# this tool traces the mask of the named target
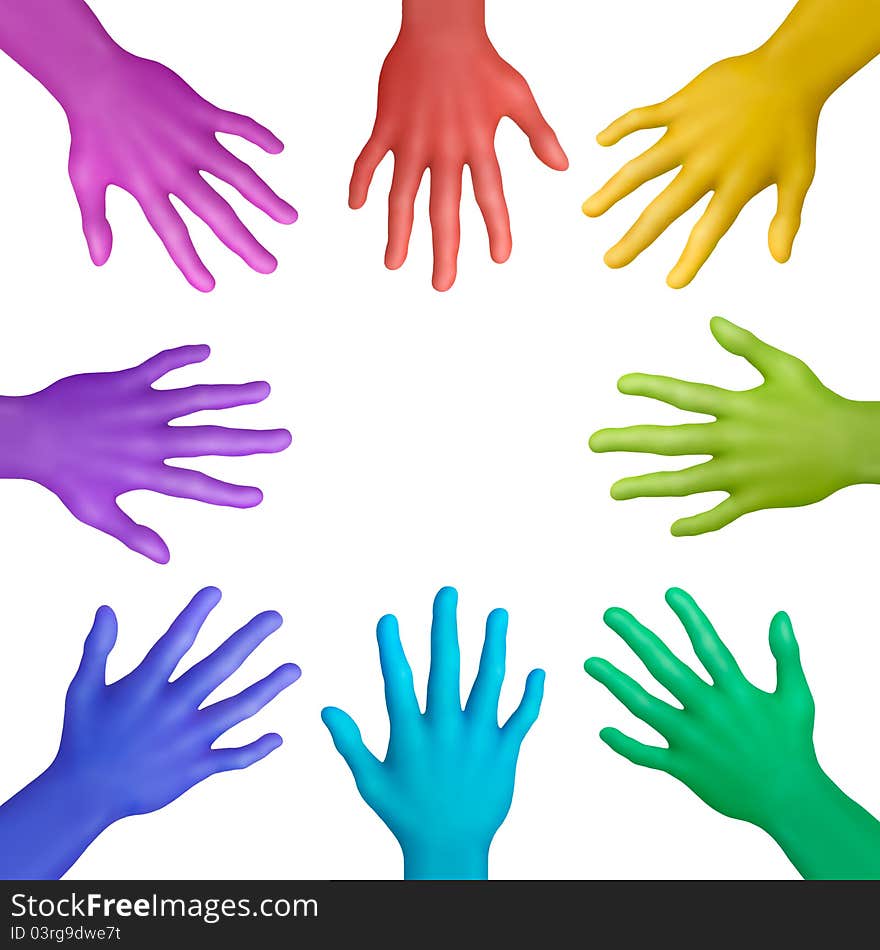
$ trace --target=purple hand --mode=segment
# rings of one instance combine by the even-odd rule
[[[133,521],[118,505],[117,497],[133,490],[148,490],[223,506],[246,508],[260,504],[263,495],[258,488],[228,484],[199,472],[166,464],[168,459],[207,456],[241,456],[282,451],[290,445],[291,435],[286,429],[264,430],[231,429],[215,426],[172,426],[170,421],[201,410],[223,409],[262,402],[271,392],[267,382],[254,382],[241,385],[198,385],[176,390],[154,390],[152,384],[174,369],[206,360],[210,353],[208,345],[198,345],[166,350],[134,368],[118,372],[85,374],[62,379],[41,392],[21,397],[0,397],[0,478],[22,478],[37,482],[55,493],[77,519],[116,538],[133,550],[157,562],[167,563],[171,555],[159,534]]]
[[[234,186],[242,196],[280,223],[293,223],[298,215],[293,207],[277,195],[253,170],[219,143],[216,132],[237,135],[276,155],[284,146],[276,136],[249,117],[221,110],[202,98],[174,72],[157,62],[134,56],[115,44],[82,0],[0,0],[0,46],[48,89],[65,109],[71,130],[69,173],[82,214],[83,228],[93,263],[103,265],[111,253],[112,235],[105,211],[106,187],[113,184],[135,196],[145,216],[190,284],[200,291],[212,291],[215,282],[196,251],[184,221],[169,199],[173,194],[210,227],[218,238],[256,271],[270,274],[277,265],[276,258],[257,241],[233,210],[200,173],[205,172]]]

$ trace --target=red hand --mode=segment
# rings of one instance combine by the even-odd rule
[[[350,189],[349,205],[355,209],[363,207],[375,169],[390,149],[396,159],[389,198],[389,235],[384,264],[393,270],[405,262],[413,221],[415,199],[426,167],[431,171],[430,213],[434,253],[433,287],[446,291],[455,282],[460,235],[459,212],[463,167],[469,166],[475,195],[488,229],[491,258],[499,263],[506,261],[511,251],[510,223],[494,143],[496,129],[502,117],[510,117],[525,132],[537,157],[552,169],[565,170],[569,163],[554,133],[542,115],[524,78],[499,56],[486,35],[483,0],[404,0],[402,29],[382,68],[379,85],[377,115],[372,135],[355,163]]]

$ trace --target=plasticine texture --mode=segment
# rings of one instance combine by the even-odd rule
[[[584,663],[587,673],[607,688],[624,706],[667,740],[667,748],[643,744],[610,727],[599,734],[608,747],[637,765],[670,773],[721,814],[758,825],[772,836],[804,878],[880,878],[880,823],[842,792],[820,768],[813,745],[814,702],[801,665],[799,650],[788,614],[777,613],[770,624],[770,648],[776,660],[777,686],[771,694],[748,682],[734,658],[694,600],[680,588],[668,590],[666,600],[679,619],[710,681],[679,659],[660,638],[620,607],[606,610],[605,622],[634,652],[657,682],[674,697],[675,705],[657,698],[605,659],[593,657]]]
[[[211,425],[179,426],[170,423],[194,412],[235,407],[262,402],[271,391],[267,382],[254,382],[241,385],[196,385],[181,389],[155,389],[152,385],[173,370],[208,359],[210,347],[197,344],[164,351],[136,367],[124,371],[78,375],[58,381],[39,393],[20,397],[0,397],[0,478],[22,478],[39,483],[55,494],[78,520],[114,537],[133,550],[159,563],[167,563],[171,555],[159,534],[133,521],[118,505],[117,497],[133,490],[147,490],[217,505],[245,508],[260,504],[263,495],[258,488],[229,484],[193,470],[170,464],[166,460],[208,456],[242,456],[283,451],[292,441],[286,429],[264,430],[230,429]]]
[[[45,879],[61,877],[99,834],[121,818],[158,811],[213,774],[249,767],[281,745],[281,737],[273,732],[239,748],[212,748],[226,731],[254,715],[301,676],[298,665],[285,664],[236,695],[204,706],[206,701],[283,622],[276,611],[260,613],[205,658],[170,680],[222,594],[215,588],[206,588],[197,594],[136,669],[114,683],[106,685],[106,664],[117,637],[117,620],[110,607],[100,607],[85,643],[82,661],[67,693],[60,749],[50,767],[0,808],[0,876],[4,879]]]
[[[667,426],[645,425],[597,431],[589,441],[594,452],[626,451],[666,455],[709,455],[712,460],[678,471],[665,471],[622,479],[611,487],[612,498],[624,500],[642,497],[682,496],[705,492],[728,492],[728,497],[710,511],[678,520],[672,526],[673,536],[688,536],[718,530],[745,514],[763,509],[803,506],[814,503],[849,485],[880,482],[880,403],[850,401],[827,389],[804,362],[759,340],[755,335],[717,316],[709,324],[715,338],[725,350],[748,360],[763,376],[762,384],[746,391],[733,391],[661,376],[630,374],[619,379],[618,389],[625,394],[645,396],[691,412],[714,416],[715,422]]]
[[[459,213],[464,166],[469,167],[474,191],[488,230],[490,255],[498,264],[507,261],[512,247],[509,217],[493,140],[501,118],[510,117],[525,132],[537,157],[552,169],[565,170],[569,163],[552,129],[544,119],[524,78],[499,56],[486,34],[484,0],[404,0],[402,29],[383,66],[379,83],[377,114],[372,134],[355,164],[350,186],[350,207],[358,209],[364,205],[375,169],[390,150],[394,155],[394,172],[389,197],[388,240],[384,262],[389,269],[399,269],[406,259],[413,223],[415,198],[426,170],[430,170],[430,218],[433,236],[433,287],[439,291],[449,290],[456,278],[460,235]]]
[[[539,715],[545,674],[539,669],[529,673],[520,705],[503,726],[498,726],[498,705],[505,672],[507,612],[495,609],[488,617],[479,671],[464,709],[460,698],[460,656],[456,617],[457,592],[443,587],[435,597],[431,633],[431,663],[424,714],[415,695],[412,673],[402,647],[396,617],[387,614],[378,622],[377,635],[391,733],[386,756],[381,762],[364,745],[358,727],[346,713],[330,706],[321,714],[338,750],[350,768],[361,796],[386,824],[402,847],[406,878],[435,879],[480,879],[488,876],[488,854],[493,837],[508,813],[513,795],[516,764],[522,742]]]
[[[825,101],[845,81],[880,52],[880,5],[874,0],[801,0],[774,36],[754,52],[716,62],[666,101],[626,112],[597,136],[600,145],[611,146],[638,130],[665,128],[665,134],[642,154],[625,164],[604,186],[583,204],[584,214],[598,217],[645,183],[677,168],[677,175],[646,208],[629,231],[605,255],[606,264],[615,269],[631,263],[673,223],[709,193],[713,195],[666,282],[675,289],[690,283],[751,198],[775,184],[779,203],[769,231],[769,250],[778,262],[788,261],[800,224],[803,205],[814,176],[819,115]]]
[[[293,207],[273,192],[253,169],[218,142],[217,132],[238,136],[275,155],[284,147],[274,134],[247,116],[219,109],[197,94],[181,77],[160,63],[133,55],[116,45],[83,0],[0,0],[0,47],[32,75],[57,99],[67,115],[71,137],[69,173],[82,215],[83,229],[93,263],[103,266],[111,252],[112,236],[105,209],[105,193],[112,184],[133,195],[172,259],[192,286],[201,291],[211,291],[216,283],[193,245],[185,222],[170,200],[172,195],[206,223],[219,239],[258,273],[271,273],[277,266],[276,258],[257,241],[230,205],[204,177],[203,172],[232,186],[249,202],[280,223],[293,223],[298,215]]]

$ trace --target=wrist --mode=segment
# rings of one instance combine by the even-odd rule
[[[106,784],[97,778],[70,767],[59,754],[37,781],[43,782],[53,800],[70,818],[73,823],[85,832],[93,832],[94,838],[124,815],[120,810],[114,808],[108,800]]]
[[[101,78],[112,59],[122,51],[83,0],[0,0],[0,47],[45,87],[65,109],[86,89],[101,82]]]
[[[751,822],[762,828],[776,840],[785,839],[796,829],[812,818],[815,802],[825,793],[830,782],[813,754],[799,762],[788,760],[780,767],[776,782],[768,782],[762,790],[762,805],[759,815]]]
[[[845,459],[849,473],[848,484],[880,484],[880,403],[845,400],[846,416],[835,435],[842,442],[838,447],[839,454]]]
[[[124,78],[126,65],[137,58],[117,44],[105,33],[106,41],[100,39],[93,42],[94,48],[87,60],[80,58],[51,85],[42,82],[62,107],[69,118],[79,113],[87,113],[96,109],[105,109],[108,95],[112,94]]]
[[[408,880],[486,880],[488,876],[488,846],[483,847],[471,845],[456,846],[441,842],[406,846],[401,845],[404,857],[404,877]]]
[[[481,38],[486,37],[484,0],[403,0],[401,34],[423,36],[428,40],[452,37],[461,38],[471,35]]]
[[[0,478],[27,478],[28,460],[33,456],[34,444],[37,437],[30,414],[27,409],[27,397],[12,397],[0,396]]]
[[[841,0],[805,3],[801,0],[778,29],[759,50],[775,69],[776,81],[797,85],[805,96],[814,100],[819,107],[842,85],[880,52],[880,8],[874,0]]]
[[[0,876],[6,879],[58,879],[69,869],[89,846],[114,820],[102,807],[100,789],[82,784],[59,764],[57,758],[43,773],[0,807]]]
[[[839,788],[818,765],[813,774],[803,782],[799,794],[788,801],[786,807],[777,811],[773,820],[762,826],[781,848],[800,874],[807,879],[878,879],[880,875],[880,823]]]
[[[785,96],[792,104],[792,110],[815,110],[817,117],[825,102],[837,86],[821,67],[821,61],[817,64],[815,54],[798,44],[787,41],[784,36],[780,40],[778,32],[747,56],[759,63],[766,77],[765,86],[779,97]]]

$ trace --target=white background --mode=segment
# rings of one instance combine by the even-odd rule
[[[96,605],[111,603],[122,624],[111,672],[118,676],[133,666],[197,587],[216,583],[226,594],[193,653],[202,656],[254,612],[277,607],[287,622],[227,687],[232,693],[289,658],[302,665],[303,679],[230,738],[245,741],[277,728],[286,745],[249,771],[214,777],[157,814],[125,820],[104,833],[70,872],[72,878],[304,878],[400,876],[402,863],[394,838],[361,801],[319,718],[321,706],[336,703],[352,713],[379,754],[388,735],[373,630],[382,612],[396,612],[419,683],[426,675],[431,598],[441,584],[459,587],[465,684],[475,669],[485,615],[497,605],[510,611],[508,710],[532,666],[548,670],[545,709],[522,751],[513,808],[492,846],[491,873],[508,878],[795,877],[785,857],[761,831],[715,814],[675,780],[617,759],[596,737],[607,723],[649,739],[650,733],[582,672],[583,659],[598,652],[648,680],[600,619],[607,605],[624,604],[687,654],[684,636],[661,597],[671,583],[694,592],[756,683],[773,686],[766,627],[776,608],[791,611],[817,705],[816,743],[824,768],[856,799],[879,814],[876,546],[880,491],[854,488],[811,508],[753,514],[716,535],[673,540],[668,524],[718,499],[610,500],[613,479],[653,468],[651,458],[590,455],[586,438],[599,426],[680,419],[682,414],[617,394],[614,381],[623,371],[654,371],[738,387],[753,383],[751,370],[713,344],[708,317],[721,312],[806,360],[831,387],[853,397],[880,398],[876,367],[877,108],[880,72],[869,66],[834,97],[822,115],[817,174],[792,262],[780,268],[765,247],[775,196],[767,191],[748,207],[691,288],[675,293],[663,283],[699,211],[686,215],[629,269],[611,273],[601,257],[660,186],[651,184],[598,222],[581,215],[580,202],[656,133],[601,150],[593,135],[621,111],[668,96],[714,60],[756,47],[788,13],[789,0],[741,3],[734,12],[691,0],[650,3],[491,2],[488,29],[500,52],[523,72],[572,160],[565,175],[541,167],[518,129],[505,121],[496,137],[514,229],[514,256],[502,268],[489,261],[482,222],[466,185],[459,281],[448,295],[431,291],[426,195],[420,194],[410,260],[397,274],[382,268],[390,159],[379,169],[367,207],[356,214],[345,205],[351,164],[372,127],[378,69],[399,25],[397,3],[94,2],[95,11],[122,46],[166,63],[215,104],[255,115],[288,143],[280,158],[235,145],[300,210],[300,222],[287,229],[234,202],[282,264],[270,278],[253,274],[198,222],[192,234],[218,280],[216,292],[202,297],[181,279],[129,195],[110,194],[114,255],[100,271],[89,263],[66,170],[68,134],[64,115],[47,93],[12,61],[0,60],[4,137],[0,192],[3,289],[0,370],[3,394],[28,393],[71,373],[127,367],[169,346],[208,341],[212,359],[168,379],[168,385],[268,379],[274,390],[267,404],[227,414],[225,422],[291,428],[294,445],[280,457],[204,461],[208,471],[265,489],[264,505],[244,512],[143,494],[124,499],[128,511],[166,536],[172,564],[158,567],[77,521],[45,490],[24,481],[2,485],[0,705],[4,747],[0,800],[44,769],[57,749],[65,693]]]

